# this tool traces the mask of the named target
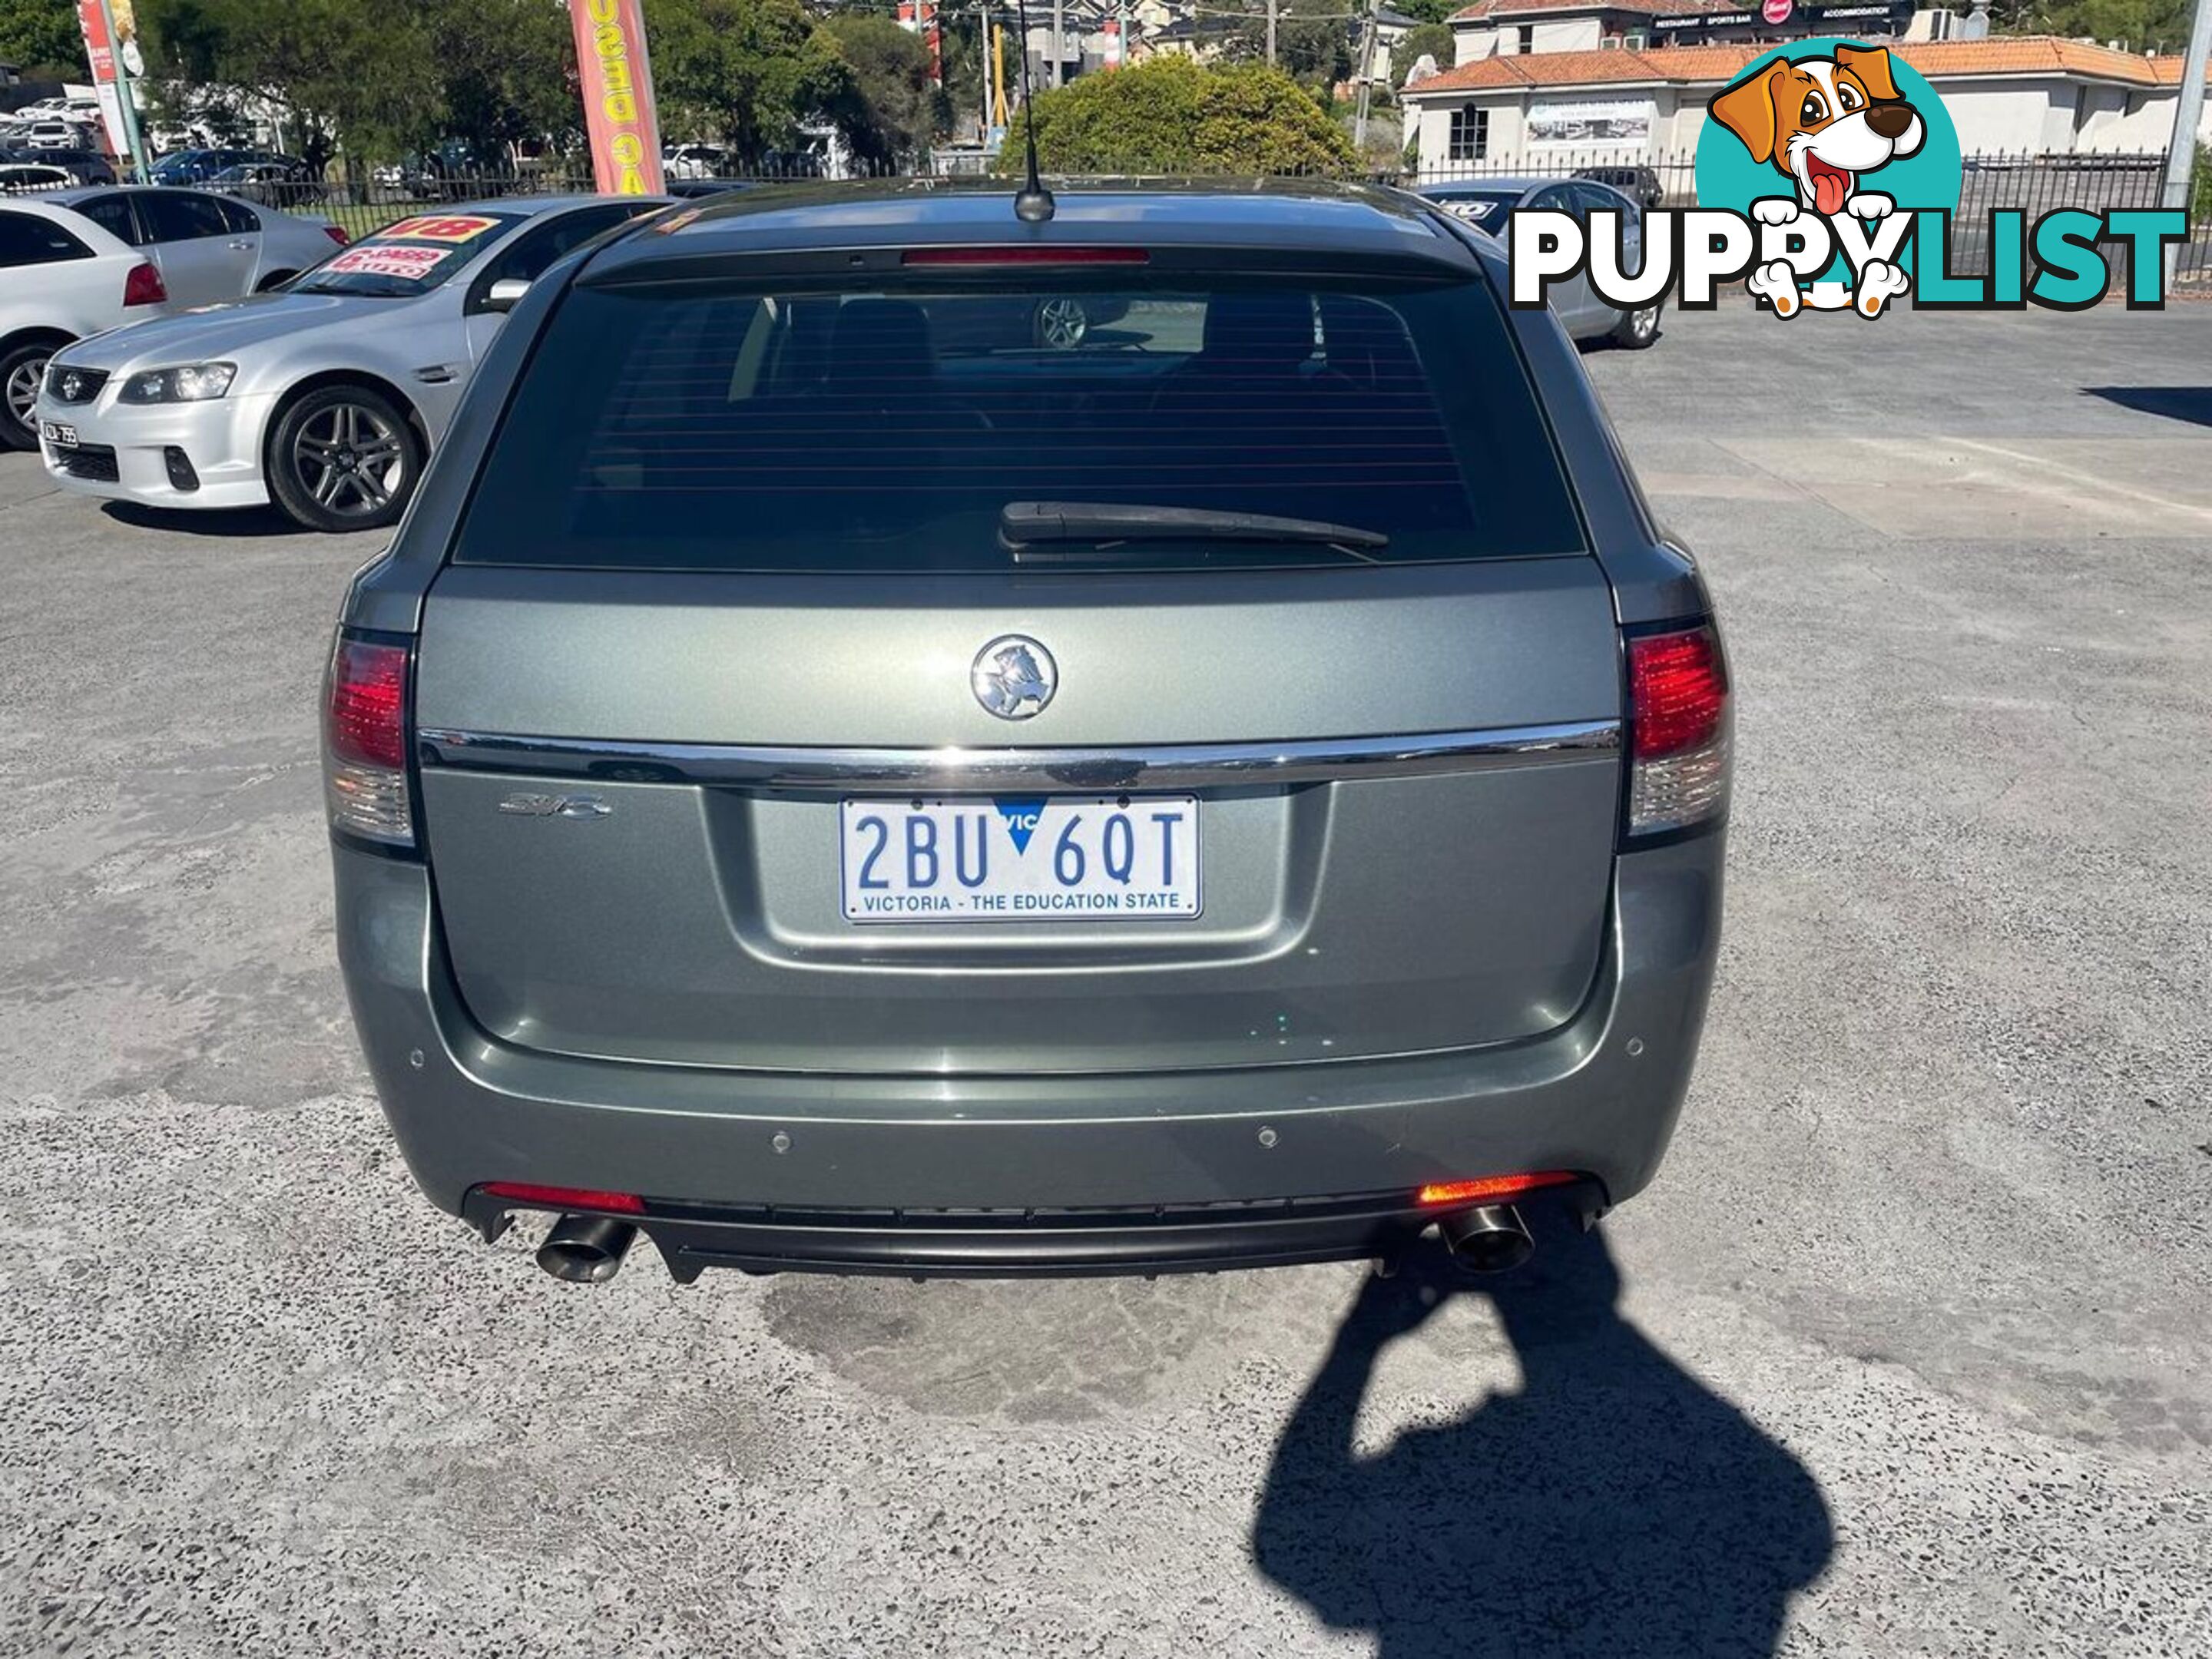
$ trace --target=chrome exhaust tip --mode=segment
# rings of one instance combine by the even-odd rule
[[[568,1283],[601,1284],[614,1278],[635,1237],[635,1225],[607,1216],[563,1214],[552,1226],[536,1256],[538,1265],[546,1273]]]
[[[1534,1253],[1534,1243],[1517,1209],[1510,1206],[1489,1206],[1457,1212],[1440,1218],[1437,1226],[1455,1263],[1469,1274],[1488,1274],[1509,1271],[1524,1265]]]

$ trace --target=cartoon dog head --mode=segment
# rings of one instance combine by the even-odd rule
[[[1922,118],[1897,92],[1887,50],[1838,46],[1832,58],[1777,59],[1754,75],[1717,94],[1709,106],[1711,114],[1741,140],[1756,162],[1771,165],[1796,183],[1801,203],[1826,216],[1840,213],[1858,190],[1858,177],[1919,149],[1926,135]]]

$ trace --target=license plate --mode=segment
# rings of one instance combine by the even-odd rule
[[[40,436],[44,441],[62,447],[74,447],[79,445],[78,430],[71,424],[43,420],[40,424]]]
[[[855,799],[841,803],[842,915],[854,922],[1113,921],[1190,919],[1201,914],[1199,802],[1193,797],[1149,798],[1055,796],[1048,798]]]

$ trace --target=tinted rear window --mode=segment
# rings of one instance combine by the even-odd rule
[[[1580,536],[1543,423],[1493,298],[1482,285],[1343,287],[1164,276],[1047,286],[1034,271],[1020,278],[714,292],[579,288],[565,299],[518,388],[465,521],[455,556],[462,562],[750,571],[1004,571],[1018,556],[1000,538],[1001,514],[1013,502],[1080,502],[1309,519],[1372,532],[1356,550],[1311,542],[1152,538],[1052,552],[1054,568],[1094,563],[1120,568],[1455,561],[1577,551]]]

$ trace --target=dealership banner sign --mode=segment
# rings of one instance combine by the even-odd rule
[[[578,57],[581,94],[598,191],[605,194],[656,195],[664,188],[659,140],[641,0],[568,0]]]
[[[119,156],[128,155],[128,142],[121,106],[114,42],[110,40],[106,18],[99,0],[78,0],[78,18],[110,153]]]

